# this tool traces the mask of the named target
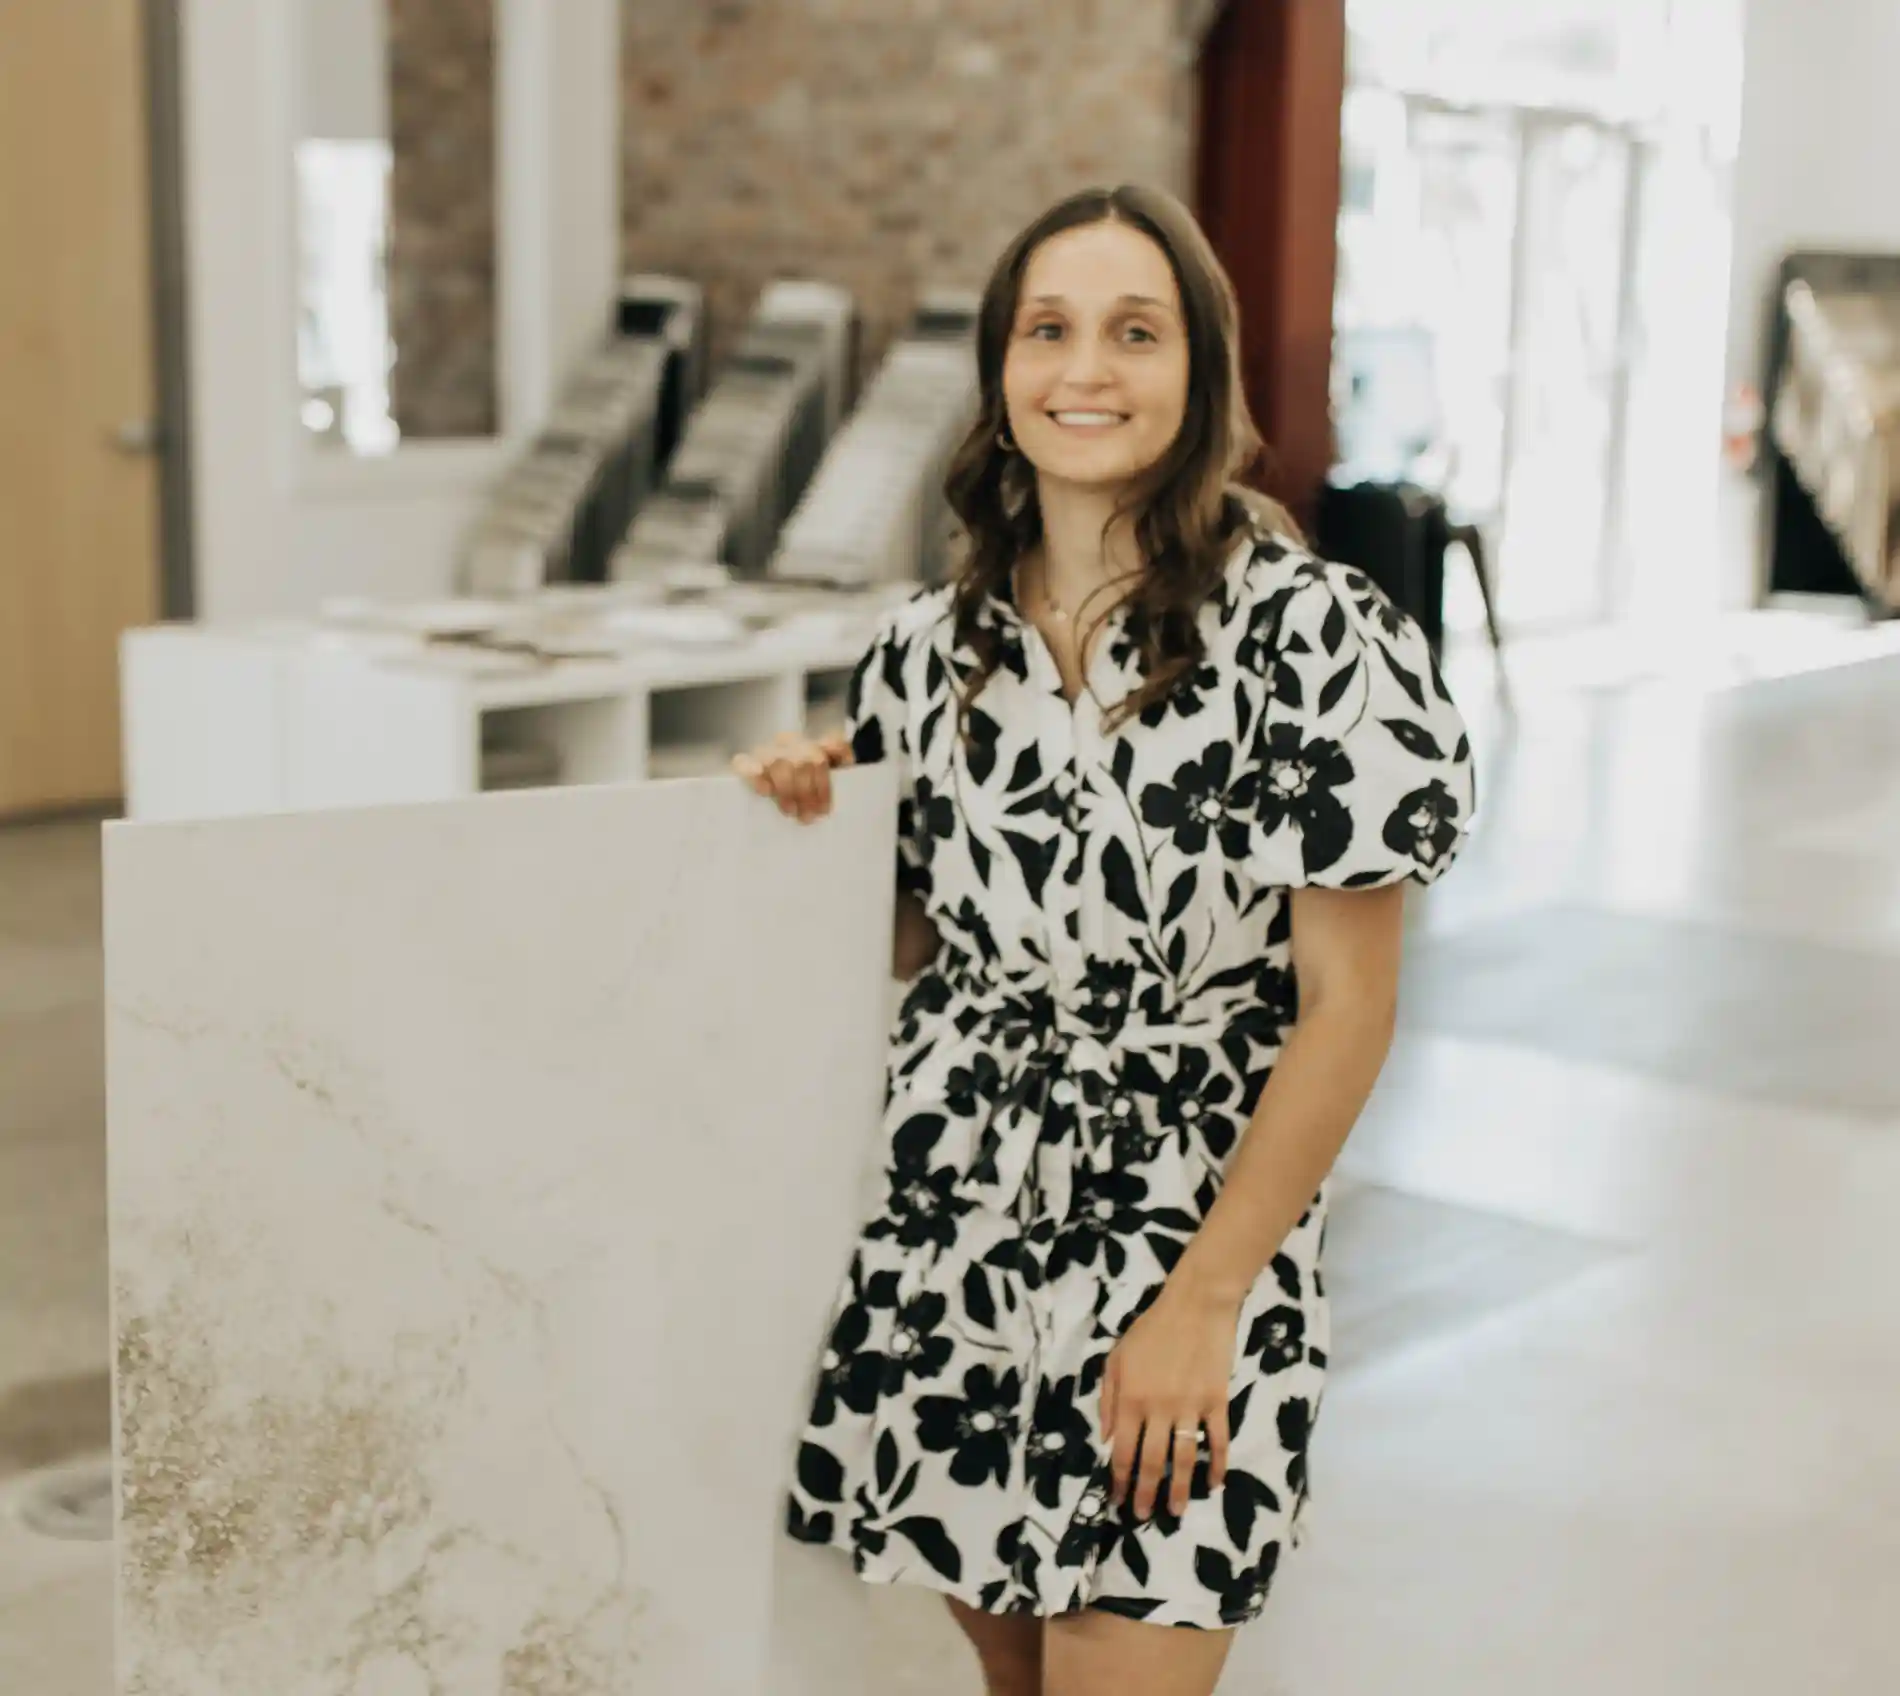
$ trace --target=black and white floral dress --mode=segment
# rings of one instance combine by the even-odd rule
[[[1097,1396],[1108,1351],[1156,1293],[1210,1206],[1296,1010],[1288,892],[1304,884],[1360,889],[1441,874],[1460,844],[1474,804],[1468,737],[1420,632],[1363,577],[1278,541],[1248,536],[1201,615],[1207,660],[1167,702],[1109,730],[1103,717],[1139,680],[1139,660],[1118,619],[1096,644],[1086,690],[1072,707],[1043,638],[1003,600],[987,603],[1005,655],[959,736],[955,695],[975,660],[953,637],[947,589],[920,594],[887,618],[855,676],[849,709],[858,760],[900,764],[899,886],[922,898],[944,941],[939,957],[909,988],[891,1044],[883,1199],[862,1234],[829,1327],[788,1506],[792,1536],[845,1549],[864,1579],[928,1584],[985,1611],[1049,1616],[1088,1606],[1178,1627],[1232,1627],[1258,1613],[1308,1495],[1306,1452],[1327,1369],[1328,1315],[1319,1270],[1325,1187],[1244,1303],[1231,1382],[1229,1479],[1210,1493],[1205,1439],[1186,1513],[1111,1511]]]

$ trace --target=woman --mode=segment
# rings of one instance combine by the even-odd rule
[[[1420,632],[1362,577],[1302,552],[1286,519],[1231,483],[1258,446],[1239,391],[1233,292],[1191,215],[1165,194],[1123,187],[1064,200],[1010,245],[984,294],[977,344],[981,416],[948,481],[968,549],[955,585],[919,595],[885,620],[853,680],[848,740],[784,739],[735,763],[741,775],[801,821],[828,810],[832,768],[890,760],[900,779],[897,972],[912,982],[892,1041],[885,1198],[863,1233],[833,1317],[790,1506],[791,1535],[848,1551],[863,1578],[937,1587],[977,1649],[992,1696],[1203,1696],[1215,1686],[1235,1627],[1257,1615],[1307,1499],[1306,1450],[1325,1375],[1329,1332],[1319,1268],[1328,1172],[1379,1071],[1392,1036],[1405,882],[1429,883],[1451,861],[1473,806],[1468,740]]]

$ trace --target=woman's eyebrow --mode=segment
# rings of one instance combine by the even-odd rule
[[[1172,314],[1178,311],[1171,303],[1155,297],[1133,294],[1124,294],[1118,298],[1116,304],[1155,308]],[[1067,305],[1067,300],[1065,296],[1048,294],[1033,297],[1035,305]]]

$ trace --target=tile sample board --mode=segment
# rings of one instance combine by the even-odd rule
[[[714,1696],[765,1693],[816,1648],[773,1635],[887,1638],[839,1556],[785,1545],[780,1507],[826,1316],[873,1179],[887,1021],[894,801],[887,772],[841,773],[833,816],[799,828],[730,779],[547,791],[422,806],[107,828],[105,850],[110,1198],[119,1574],[117,1677],[123,1696]],[[864,1690],[960,1688],[846,1657]]]

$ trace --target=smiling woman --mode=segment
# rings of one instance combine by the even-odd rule
[[[1085,192],[1057,204],[1021,234],[1000,257],[979,313],[978,353],[981,417],[952,468],[947,492],[969,539],[969,559],[955,598],[958,629],[980,660],[964,699],[972,699],[994,670],[994,651],[977,615],[989,597],[1028,587],[1056,624],[1076,623],[1084,638],[1066,672],[1072,693],[1084,680],[1089,620],[1125,600],[1146,676],[1114,716],[1141,711],[1167,695],[1200,661],[1196,612],[1221,574],[1227,536],[1241,511],[1279,534],[1298,537],[1293,520],[1275,503],[1238,485],[1262,447],[1241,391],[1238,313],[1232,288],[1203,233],[1180,202],[1157,190],[1126,187]]]
[[[884,1185],[833,1311],[787,1519],[792,1536],[845,1550],[864,1579],[936,1587],[978,1651],[992,1696],[1210,1696],[1235,1628],[1258,1616],[1308,1506],[1308,1444],[1326,1380],[1330,1336],[1320,1262],[1330,1170],[1391,1042],[1405,883],[1431,883],[1453,859],[1473,809],[1469,742],[1421,632],[1363,577],[1308,555],[1287,520],[1236,482],[1258,443],[1240,396],[1233,291],[1188,212],[1164,194],[1121,187],[1062,202],[1008,247],[984,295],[977,338],[979,416],[948,482],[968,542],[958,578],[889,614],[853,675],[846,740],[763,750],[739,764],[752,785],[803,820],[822,814],[833,766],[887,761],[898,769],[899,956],[914,978],[891,1041]]]

